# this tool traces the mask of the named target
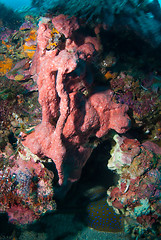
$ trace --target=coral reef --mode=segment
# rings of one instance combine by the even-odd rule
[[[129,106],[130,109],[132,109],[132,115],[135,121],[139,125],[143,125],[143,123],[148,121],[152,124],[157,114],[161,107],[160,104],[159,96],[159,92],[153,92],[149,89],[148,91],[143,88],[142,89],[142,85],[139,80],[139,79],[134,78],[133,76],[125,72],[121,72],[118,76],[114,77],[110,80],[110,83],[111,87],[115,94],[114,95],[114,99],[116,102],[123,103]]]
[[[25,80],[30,78],[30,74],[27,70],[29,69],[31,60],[35,52],[36,48],[36,37],[37,37],[36,33],[37,31],[36,20],[30,16],[26,16],[25,18],[25,22],[22,24],[18,30],[11,30],[7,28],[4,28],[0,33],[1,46],[0,47],[0,75],[3,76],[6,74],[7,78],[17,80],[15,81],[20,81]]]
[[[122,1],[120,6],[118,1],[104,1],[98,2],[101,6],[97,7],[98,1],[83,1],[75,6],[76,0],[69,0],[64,7],[63,0],[56,2],[70,15],[76,13],[80,18],[66,16],[62,14],[52,18],[52,13],[40,18],[38,30],[37,19],[26,14],[25,21],[18,30],[12,30],[5,27],[1,27],[0,38],[0,180],[1,185],[0,202],[0,212],[7,212],[10,222],[21,225],[31,223],[36,220],[47,211],[54,210],[56,205],[52,197],[63,197],[73,182],[77,181],[80,177],[82,169],[92,152],[94,156],[90,158],[79,182],[73,185],[71,190],[63,200],[58,203],[58,211],[53,214],[47,214],[41,218],[40,229],[43,223],[45,233],[41,235],[27,230],[21,237],[49,238],[50,239],[70,235],[81,231],[79,226],[73,229],[73,225],[84,225],[82,219],[87,218],[86,225],[97,230],[118,232],[122,231],[122,222],[125,221],[125,232],[130,233],[133,238],[158,239],[161,229],[160,224],[161,220],[160,163],[161,149],[150,140],[161,144],[161,125],[160,118],[161,106],[160,102],[161,86],[160,54],[156,55],[156,51],[147,44],[131,34],[130,29],[137,32],[145,39],[156,46],[160,43],[159,28],[160,24],[157,11],[149,10],[149,1]],[[126,132],[129,126],[128,108],[131,119],[131,129],[126,136],[131,135],[139,140],[115,136],[116,145],[111,152],[112,157],[109,161],[108,167],[112,170],[116,171],[120,178],[116,186],[111,187],[108,191],[108,202],[111,206],[106,205],[104,197],[108,187],[115,184],[115,180],[111,176],[109,170],[107,179],[103,173],[106,168],[107,156],[112,142],[107,133],[112,129],[121,134]],[[94,176],[91,181],[94,187],[85,197],[85,190],[88,186],[90,175]],[[99,182],[104,186],[103,192],[95,187]],[[127,28],[123,31],[118,30],[119,26],[124,26],[127,19]],[[59,176],[59,181],[56,173],[54,163]],[[86,175],[83,184],[80,180]],[[74,220],[80,217],[80,223]],[[156,28],[151,27],[156,21]],[[41,2],[42,6],[49,1]],[[148,14],[152,14],[153,18],[149,18]],[[117,215],[114,211],[118,212],[123,215]],[[101,146],[101,153],[97,149]],[[136,9],[137,14],[131,10]],[[109,7],[112,2],[114,7]],[[88,27],[85,20],[89,21]],[[57,12],[62,11],[60,7]],[[98,148],[92,151],[99,144]]]
[[[26,82],[22,82],[14,81],[4,78],[6,77],[1,77],[0,84],[0,149],[4,150],[4,148],[9,141],[13,138],[18,137],[21,131],[28,132],[36,125],[41,122],[41,112],[39,104],[37,99],[38,95],[36,91],[35,93],[31,87],[30,80]],[[28,94],[30,94],[30,98],[28,98]]]
[[[148,139],[156,143],[160,146],[160,134],[161,130],[160,125],[160,119],[161,107],[160,96],[161,92],[159,86],[160,81],[156,82],[155,79],[160,79],[160,73],[154,72],[150,72],[150,74],[144,73],[139,72],[136,76],[134,71],[130,72],[120,72],[119,74],[115,73],[106,72],[108,73],[104,75],[109,82],[111,87],[114,92],[114,96],[113,100],[118,103],[126,104],[129,108],[129,114],[133,122],[132,126],[136,129],[136,133],[139,129],[143,132],[140,136],[136,134],[135,136],[140,140],[144,139]],[[154,85],[156,86],[154,91]]]
[[[52,172],[44,168],[38,157],[34,156],[26,147],[26,149],[20,145],[19,145],[15,153],[13,150],[12,146],[8,144],[6,147],[4,152],[0,152],[1,165],[0,174],[1,189],[0,198],[0,212],[7,212],[10,222],[18,224],[26,224],[31,223],[35,220],[39,219],[42,214],[49,210],[50,211],[55,209],[56,205],[52,198],[53,198],[53,192],[52,181],[54,176]]]
[[[160,232],[161,228],[161,191],[160,187],[161,181],[161,149],[157,145],[153,143],[148,141],[142,144],[137,140],[119,136],[115,134],[114,140],[116,141],[116,145],[114,147],[111,152],[111,157],[108,164],[108,168],[112,170],[116,170],[120,177],[117,187],[110,187],[107,193],[109,198],[107,200],[110,205],[112,205],[117,212],[122,212],[125,216],[125,231],[131,234],[134,238],[138,237],[142,237],[146,238],[147,236],[151,239],[156,239]]]
[[[78,32],[79,26],[75,17],[69,18],[63,15],[60,15],[51,19],[42,19],[44,23],[40,23],[37,40],[38,39],[37,49],[31,66],[30,72],[37,81],[39,92],[39,101],[42,107],[42,121],[40,125],[36,127],[34,132],[24,138],[23,144],[29,148],[33,153],[39,156],[46,156],[54,161],[59,175],[59,184],[64,186],[64,191],[75,181],[79,179],[82,168],[89,157],[93,149],[92,137],[100,138],[108,133],[109,129],[113,129],[120,133],[124,133],[129,128],[129,118],[127,114],[127,105],[117,104],[112,101],[113,93],[111,90],[100,91],[92,90],[93,77],[90,68],[90,60],[95,52],[99,50],[99,43],[96,37],[86,36]],[[52,30],[54,26],[61,35],[57,47],[49,49],[47,48],[52,39]]]

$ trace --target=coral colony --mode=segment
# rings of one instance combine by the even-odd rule
[[[153,135],[160,141],[161,125],[157,116],[160,106],[158,98],[159,90],[152,96],[139,80],[137,81],[131,76],[123,72],[117,73],[108,71],[118,61],[111,53],[107,54],[102,62],[96,66],[99,68],[105,82],[110,81],[108,86],[96,84],[97,79],[93,70],[101,50],[101,43],[99,34],[96,30],[91,33],[83,32],[84,23],[78,22],[77,18],[61,14],[55,17],[41,17],[38,29],[32,17],[28,16],[18,31],[2,31],[0,36],[2,44],[0,55],[0,76],[8,79],[8,86],[2,81],[0,88],[0,98],[1,102],[0,111],[1,126],[0,149],[0,181],[1,185],[0,196],[0,212],[7,212],[10,222],[17,224],[27,224],[39,219],[41,215],[48,211],[56,210],[56,204],[53,196],[57,195],[62,198],[67,194],[73,182],[79,180],[83,168],[100,139],[107,136],[110,130],[115,133],[114,139],[116,143],[111,150],[111,157],[108,162],[108,168],[118,174],[119,178],[117,185],[109,188],[107,194],[107,201],[109,205],[101,207],[106,213],[112,212],[112,227],[108,217],[108,231],[119,231],[122,227],[122,219],[115,224],[115,214],[123,214],[125,231],[135,238],[145,236],[158,237],[161,231],[161,148],[150,140],[142,143],[135,139],[125,136],[131,125],[131,119],[146,131],[152,131],[151,139]],[[52,170],[47,169],[43,161],[51,162],[55,166],[58,179],[55,187],[53,183],[55,175]],[[147,116],[155,122],[155,129],[145,120]],[[98,206],[87,209],[95,215]],[[126,112],[130,109],[134,113],[129,116]],[[4,83],[5,90],[1,88]],[[14,81],[10,87],[10,81]],[[12,93],[8,89],[12,87]],[[38,90],[38,102],[36,93]],[[107,229],[99,227],[96,229]],[[27,98],[31,95],[31,99]],[[149,115],[153,112],[153,116]]]

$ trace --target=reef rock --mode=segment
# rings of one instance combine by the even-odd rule
[[[55,202],[53,199],[53,191],[52,182],[54,175],[53,173],[45,168],[38,157],[30,152],[29,149],[22,147],[24,146],[19,145],[16,152],[13,151],[11,146],[6,146],[6,152],[0,152],[0,158],[2,166],[0,170],[0,212],[7,212],[9,219],[9,221],[15,224],[28,224],[40,218],[41,215],[48,211],[55,210],[56,206]],[[9,158],[9,153],[11,154]]]
[[[160,217],[161,219],[161,191],[160,187],[161,183],[161,156],[160,154],[161,148],[155,144],[148,141],[142,144],[137,140],[119,136],[115,134],[114,140],[116,141],[116,145],[114,147],[111,152],[112,157],[109,161],[108,165],[109,169],[114,170],[119,174],[120,178],[117,187],[111,187],[108,191],[108,198],[107,200],[110,205],[112,205],[117,212],[122,212],[125,216],[125,230],[133,235],[146,238],[150,236],[152,237],[147,239],[156,239],[160,232],[161,226]]]

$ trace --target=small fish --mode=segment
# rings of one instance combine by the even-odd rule
[[[107,195],[106,191],[107,192],[105,188],[102,186],[96,186],[94,187],[93,187],[85,191],[84,196],[85,198],[89,200],[89,202],[92,202],[100,199],[106,196]]]

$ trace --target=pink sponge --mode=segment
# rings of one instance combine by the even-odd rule
[[[51,41],[51,31],[48,23],[44,23],[40,24],[38,32],[38,41],[36,53],[32,65],[31,71],[34,77],[37,81],[39,92],[39,101],[42,107],[42,123],[36,127],[34,132],[24,138],[23,144],[29,148],[33,153],[42,156],[46,156],[54,161],[59,175],[59,184],[65,186],[67,190],[71,183],[79,179],[83,167],[93,150],[93,146],[89,142],[89,138],[94,136],[99,138],[107,134],[110,129],[113,129],[120,133],[124,133],[129,128],[129,118],[127,114],[127,106],[121,104],[117,104],[112,101],[113,93],[111,90],[93,93],[91,92],[92,76],[89,66],[90,60],[98,50],[100,45],[96,37],[83,37],[81,33],[75,32],[79,27],[75,17],[69,18],[63,14],[52,19],[52,22],[61,35],[65,34],[65,42],[63,46],[52,49],[46,49]],[[89,75],[91,79],[89,82]]]

